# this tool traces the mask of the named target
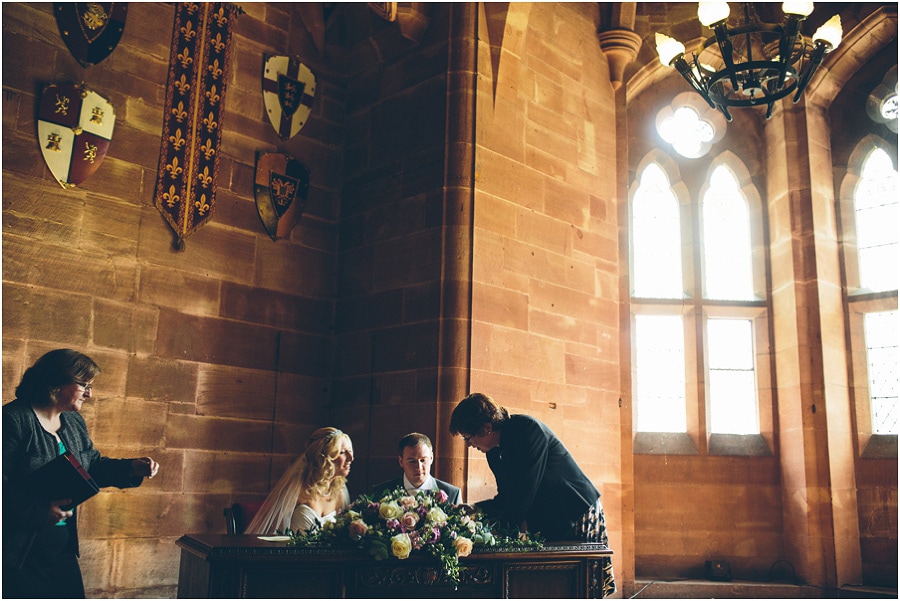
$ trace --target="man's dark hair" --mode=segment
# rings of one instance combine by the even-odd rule
[[[472,393],[459,402],[451,415],[450,432],[454,435],[478,435],[485,424],[490,423],[494,430],[500,430],[505,422],[509,419],[509,413],[506,408],[499,405],[490,397],[481,393]]]
[[[427,446],[433,453],[433,446],[429,437],[424,434],[413,432],[405,436],[400,440],[398,448],[398,455],[402,456],[405,448],[413,448],[421,444]]]

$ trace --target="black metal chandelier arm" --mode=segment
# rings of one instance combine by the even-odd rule
[[[808,65],[799,82],[797,88],[793,101],[796,104],[799,100],[803,92],[814,74],[817,70],[827,52],[831,50],[831,44],[822,40],[815,40],[814,47],[810,55]]]
[[[716,108],[716,104],[712,100],[702,82],[698,81],[694,72],[685,59],[683,55],[679,55],[673,62],[673,65],[683,77],[692,87],[692,88],[704,98],[711,108]]]
[[[794,45],[798,35],[800,19],[793,15],[789,15],[782,33],[779,46],[779,62],[785,67],[792,62]],[[779,88],[783,85],[786,73],[786,69],[782,68],[778,83]]]
[[[733,44],[729,35],[727,25],[724,20],[714,25],[715,37],[718,42],[719,48],[734,89],[738,89],[739,86],[735,69],[733,54]]]

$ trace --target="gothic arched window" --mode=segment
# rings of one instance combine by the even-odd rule
[[[714,160],[702,189],[690,194],[679,180],[677,170],[659,152],[644,160],[631,193],[630,211],[631,227],[633,381],[637,453],[666,451],[665,444],[641,445],[642,433],[684,433],[696,441],[702,433],[710,437],[709,453],[716,454],[716,435],[759,435],[762,423],[771,428],[771,401],[767,362],[756,359],[769,353],[761,202],[746,169],[734,155],[727,152]]]
[[[899,433],[898,381],[900,316],[897,309],[898,233],[898,173],[890,153],[896,153],[881,139],[870,135],[859,142],[848,162],[848,169],[841,186],[840,195],[842,249],[850,342],[853,386],[858,428],[864,453],[876,452],[866,450],[869,442],[881,435],[895,436]]]

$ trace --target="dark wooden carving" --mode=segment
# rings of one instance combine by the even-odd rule
[[[356,549],[333,549],[325,547],[295,547],[280,543],[265,542],[252,535],[195,534],[184,536],[176,542],[181,549],[181,563],[178,588],[178,598],[543,598],[596,598],[602,593],[600,559],[612,555],[604,545],[571,543],[555,544],[538,551],[517,551],[493,548],[481,549],[460,561],[461,571],[459,585],[454,587],[442,572],[436,559],[429,556],[414,556],[404,560],[390,559],[379,561]]]

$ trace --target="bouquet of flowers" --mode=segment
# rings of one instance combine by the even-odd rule
[[[460,572],[459,558],[468,556],[476,546],[485,547],[496,546],[513,549],[541,548],[541,542],[525,537],[511,537],[499,532],[481,514],[469,515],[465,507],[448,504],[445,491],[419,491],[412,494],[400,487],[377,498],[363,495],[337,516],[335,521],[326,523],[320,530],[314,529],[304,533],[287,532],[292,538],[289,544],[323,544],[331,546],[355,545],[366,550],[378,561],[392,557],[402,560],[414,553],[427,553],[437,558],[449,582],[455,586],[459,584]]]

